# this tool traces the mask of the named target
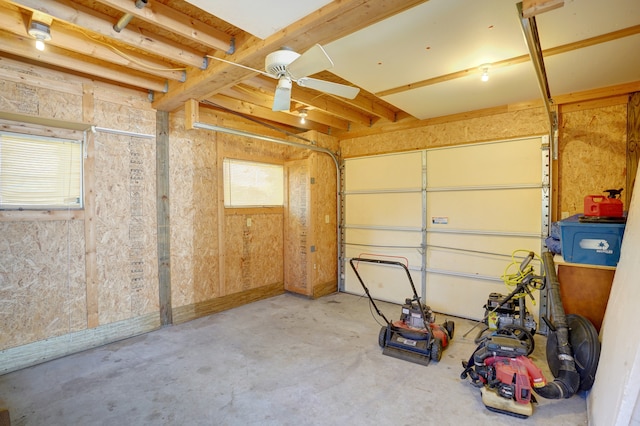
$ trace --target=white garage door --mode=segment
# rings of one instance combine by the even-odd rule
[[[342,290],[361,295],[362,289],[349,264],[350,258],[375,256],[388,260],[400,259],[408,264],[419,293],[435,311],[478,320],[484,313],[483,306],[490,292],[506,294],[511,291],[500,279],[515,250],[520,250],[516,262],[528,251],[540,253],[543,237],[547,235],[549,198],[548,152],[546,148],[546,137],[531,138],[452,147],[398,154],[350,159],[345,160],[343,234],[344,253]],[[411,294],[407,278],[402,271],[387,266],[360,263],[359,271],[374,298],[399,303]],[[539,306],[545,302],[535,293],[538,306],[528,306],[536,315]]]

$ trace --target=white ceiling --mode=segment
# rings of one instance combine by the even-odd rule
[[[264,39],[295,22],[332,1],[333,0],[271,0],[267,1],[245,0],[188,0],[186,1],[209,13],[216,16],[241,29],[257,37]]]
[[[529,54],[516,6],[519,0],[430,0],[405,12],[351,34],[324,46],[334,61],[333,73],[370,92],[375,93],[465,70],[471,70],[466,76],[380,97],[386,101],[420,119],[539,99],[541,94],[531,61],[490,69],[490,81],[480,82],[480,66]],[[640,34],[544,58],[552,96],[640,80]],[[640,0],[565,0],[564,6],[538,15],[536,19],[541,47],[546,49],[563,45],[640,24]]]

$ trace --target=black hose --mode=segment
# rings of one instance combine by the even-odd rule
[[[554,325],[557,338],[557,354],[559,362],[558,375],[554,381],[541,388],[534,388],[535,392],[542,397],[548,399],[555,399],[568,398],[574,395],[580,387],[580,376],[576,369],[573,353],[569,339],[569,329],[560,295],[559,282],[557,276],[553,259],[553,255],[549,252],[545,252],[542,256],[545,270],[545,277],[547,284],[548,297],[551,303],[551,316]]]

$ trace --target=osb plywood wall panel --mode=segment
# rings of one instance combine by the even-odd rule
[[[183,114],[172,114],[170,122],[170,159],[169,163],[170,183],[171,237],[171,270],[172,306],[183,306],[211,299],[220,295],[218,255],[218,223],[217,208],[218,190],[216,142],[218,137],[215,133],[197,130],[184,130]]]
[[[99,324],[106,324],[157,311],[159,307],[157,284],[157,232],[155,138],[151,139],[97,132],[95,140],[96,224],[96,255],[99,286],[98,301]],[[97,100],[95,104],[95,120],[103,127],[144,134],[155,135],[155,113],[152,109],[141,110],[129,105]]]
[[[225,220],[225,279],[223,295],[228,295],[276,283],[283,283],[283,223],[281,214],[260,214],[240,215],[226,215]]]
[[[33,66],[26,65],[0,57],[0,110],[72,121],[82,121],[82,84],[72,78],[63,74]]]
[[[313,254],[313,286],[337,280],[337,193],[336,168],[334,162],[328,155],[314,152],[311,156],[312,165],[311,169],[315,182],[311,188],[311,208],[312,222],[314,227],[313,240],[316,250]]]
[[[430,148],[476,142],[507,139],[534,135],[547,134],[549,130],[548,116],[543,108],[531,108],[505,113],[437,124],[428,125],[421,127],[352,139],[345,139],[340,144],[341,153],[343,158],[419,149]]]
[[[584,196],[589,195],[603,195],[603,190],[624,188],[626,181],[626,131],[627,105],[623,104],[598,108],[562,113],[560,119],[559,150],[559,217],[584,212]]]
[[[0,316],[0,349],[5,349],[40,340],[84,329],[87,323],[86,304],[83,233],[83,221],[48,221],[46,222],[0,222]]]
[[[287,183],[287,195],[285,221],[286,225],[285,236],[285,289],[307,295],[312,295],[312,277],[309,271],[309,264],[311,260],[310,248],[313,244],[311,209],[311,190],[310,159],[287,162],[285,168]]]
[[[98,193],[95,215],[86,213],[94,222],[74,221],[6,221],[2,223],[2,252],[1,259],[3,315],[9,313],[2,321],[3,326],[12,331],[0,344],[2,349],[86,329],[88,314],[85,247],[86,226],[95,226],[99,297],[99,325],[152,312],[158,310],[157,281],[155,183],[155,141],[96,133],[96,137],[95,179],[98,188],[84,188]],[[120,88],[0,58],[0,109],[20,113],[76,122],[84,121],[85,113],[93,118],[92,123],[99,127],[150,134],[155,134],[155,115],[145,93]],[[83,104],[83,85],[92,86],[93,99],[88,106]]]

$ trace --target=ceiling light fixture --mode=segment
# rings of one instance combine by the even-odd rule
[[[308,111],[305,109],[301,109],[299,112],[300,119],[300,123],[303,124],[307,123],[306,122],[306,118],[308,114]]]
[[[489,73],[488,73],[490,66],[487,64],[483,65],[480,68],[482,72],[481,79],[481,81],[486,82],[489,80]]]
[[[45,47],[45,41],[51,40],[50,28],[48,24],[39,21],[31,20],[29,27],[28,32],[30,36],[36,39],[36,47],[39,51],[43,51]]]

